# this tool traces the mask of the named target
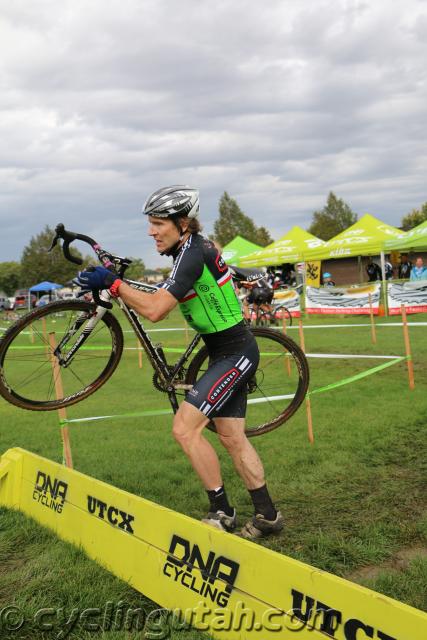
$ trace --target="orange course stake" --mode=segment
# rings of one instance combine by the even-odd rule
[[[408,327],[406,309],[404,304],[401,304],[401,309],[402,321],[404,338],[406,357],[407,355],[407,365],[409,386],[411,390],[415,388],[413,365],[411,350]]]
[[[55,387],[56,399],[62,398],[64,394],[63,391],[61,372],[59,365],[54,353],[56,347],[55,338],[55,332],[49,332],[49,343],[51,350],[51,363],[53,371]],[[65,464],[68,468],[73,468],[71,448],[68,427],[61,425],[61,436],[63,444],[63,456]],[[58,413],[60,421],[65,420],[67,417],[65,408],[58,408]]]
[[[311,404],[310,397],[307,395],[305,400],[307,417],[308,435],[309,442],[312,444],[314,443],[314,437],[312,419]],[[305,354],[305,344],[303,328],[302,317],[299,317],[299,330],[300,346]]]
[[[137,345],[138,359],[139,367],[141,370],[142,366],[142,351],[141,346],[139,340],[137,340]]]
[[[372,343],[375,344],[377,343],[376,330],[374,316],[372,302],[372,298],[371,293],[368,294],[369,304],[370,315],[371,327],[371,335]]]

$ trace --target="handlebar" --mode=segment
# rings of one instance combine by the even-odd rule
[[[55,227],[55,235],[48,251],[52,251],[57,244],[59,240],[63,240],[62,247],[63,254],[67,260],[75,264],[80,265],[84,262],[81,259],[71,253],[70,248],[71,243],[78,240],[90,245],[93,250],[104,267],[121,277],[123,277],[124,272],[132,261],[129,259],[116,257],[101,248],[101,246],[92,238],[86,235],[73,232],[65,229],[64,224],[60,223]],[[111,309],[112,303],[100,299],[98,290],[91,290],[96,304]]]

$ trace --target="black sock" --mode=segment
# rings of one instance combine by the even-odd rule
[[[224,486],[221,487],[213,490],[207,490],[207,494],[209,499],[210,507],[210,511],[215,512],[219,510],[224,511],[225,515],[232,516],[234,511],[230,505],[225,491]]]
[[[253,503],[255,511],[255,515],[260,514],[264,516],[268,520],[275,520],[277,515],[277,511],[275,508],[268,491],[266,484],[258,489],[248,490]]]

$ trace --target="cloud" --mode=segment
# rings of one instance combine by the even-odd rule
[[[70,228],[93,236],[112,251],[141,257],[152,266],[164,264],[154,251],[139,210],[149,192],[165,184],[181,182],[199,186],[206,231],[211,231],[221,193],[226,189],[258,224],[267,224],[275,237],[282,235],[292,224],[309,225],[313,210],[323,207],[330,189],[361,214],[368,211],[390,223],[398,225],[403,214],[427,200],[425,185],[427,162],[425,138],[427,3],[421,0],[363,2],[356,0],[331,0],[309,1],[271,0],[262,7],[248,0],[223,1],[183,0],[176,6],[164,0],[75,1],[31,3],[24,2],[3,3],[0,21],[2,56],[0,62],[0,219],[2,223],[2,259],[18,259],[28,239],[46,225],[62,221]]]

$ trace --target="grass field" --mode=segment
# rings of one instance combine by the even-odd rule
[[[308,443],[305,409],[275,431],[253,440],[265,466],[270,492],[287,519],[284,535],[262,542],[270,548],[372,588],[421,609],[427,610],[427,472],[426,468],[427,378],[427,326],[410,327],[416,386],[412,392],[408,388],[405,361],[354,383],[312,397],[315,444]],[[77,551],[19,513],[0,508],[0,609],[16,602],[29,621],[40,607],[62,607],[63,619],[57,621],[56,634],[40,632],[35,623],[28,622],[19,633],[20,638],[66,637],[59,635],[72,608],[104,607],[106,602],[125,602],[128,607],[142,606],[147,612],[156,606]],[[171,436],[171,416],[113,419],[70,426],[75,469],[198,519],[206,513],[206,497],[188,463]],[[125,351],[118,369],[110,381],[93,396],[68,410],[69,418],[167,408],[167,397],[151,388],[151,373],[145,357],[140,371],[136,351]],[[304,332],[307,353],[371,354],[404,355],[402,327],[377,327],[378,343],[372,346],[368,319],[312,318],[306,324],[364,324],[360,327],[308,329]],[[20,410],[0,399],[0,453],[16,445],[57,461],[63,459],[56,412],[36,413]],[[311,390],[346,378],[382,363],[382,360],[311,358]],[[242,523],[251,515],[251,503],[226,454],[217,445],[214,434],[208,434],[221,456],[225,481]],[[184,331],[151,334],[167,347],[180,348],[185,342]],[[141,638],[138,632],[106,631],[100,638]],[[95,635],[77,623],[67,637],[87,639]],[[172,631],[172,638],[192,639],[206,637],[194,630]],[[183,327],[178,311],[156,327]],[[136,346],[135,336],[125,333],[127,346]],[[411,316],[410,322],[426,321],[426,315]],[[298,341],[298,332],[291,329],[288,333]]]

